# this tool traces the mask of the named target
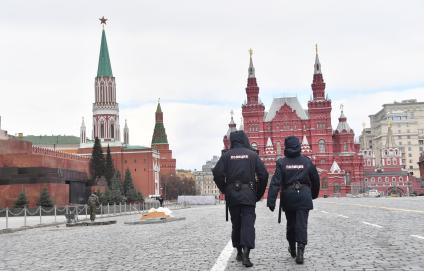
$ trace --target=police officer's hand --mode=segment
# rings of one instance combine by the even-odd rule
[[[275,208],[275,206],[268,206],[268,208],[272,211],[270,212],[274,212]]]

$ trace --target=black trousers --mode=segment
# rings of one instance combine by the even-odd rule
[[[238,205],[238,206],[229,207],[231,217],[232,227],[232,239],[233,247],[246,247],[251,249],[255,249],[255,230],[254,226],[256,218],[255,210],[255,206]]]
[[[309,210],[305,209],[301,209],[295,211],[285,212],[286,220],[287,220],[286,237],[289,243],[290,244],[294,245],[295,242],[306,245],[307,243],[307,230],[308,218]]]

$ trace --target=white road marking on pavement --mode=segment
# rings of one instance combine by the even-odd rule
[[[339,214],[338,216],[341,217],[346,218],[350,218],[347,216]]]
[[[358,204],[354,204],[340,203],[328,201],[324,203],[329,203],[339,205],[358,206],[360,207],[375,208],[387,210],[394,211],[400,211],[407,212],[420,213],[424,214],[424,211],[420,210],[409,209],[397,208],[388,207],[372,205]]]
[[[322,213],[329,214],[329,212],[325,211],[319,211]]]
[[[384,227],[376,224],[373,224],[368,222],[362,221],[362,223],[368,225],[379,228],[383,228]]]
[[[424,241],[424,236],[416,235],[411,235],[409,236],[414,237],[419,239],[423,239]]]
[[[230,240],[225,247],[219,256],[215,264],[211,269],[211,271],[223,271],[225,270],[229,259],[233,251],[232,241]]]

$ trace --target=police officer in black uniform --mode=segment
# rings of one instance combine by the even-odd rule
[[[243,131],[234,131],[230,135],[231,148],[221,156],[213,170],[214,180],[221,193],[225,194],[226,201],[229,207],[232,225],[232,239],[233,247],[237,248],[237,261],[242,261],[243,265],[247,267],[253,266],[249,258],[250,250],[255,248],[255,230],[254,225],[256,217],[255,210],[256,202],[261,199],[266,189],[268,178],[268,173],[263,163],[256,152],[251,148],[247,137]]]
[[[286,237],[289,243],[289,252],[293,258],[296,258],[296,264],[303,264],[304,260],[303,256],[305,247],[307,243],[307,226],[309,210],[313,209],[313,205],[312,200],[318,197],[320,185],[320,180],[316,168],[308,157],[301,155],[301,146],[298,138],[294,136],[290,136],[285,139],[284,159],[277,159],[275,172],[270,185],[268,193],[267,205],[271,211],[274,211],[278,193],[281,189],[280,198],[280,204],[279,208],[282,208],[286,215],[287,225]],[[296,242],[297,244],[297,252],[296,249]]]

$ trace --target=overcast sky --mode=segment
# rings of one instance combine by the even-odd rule
[[[363,122],[369,123],[368,115],[376,113],[383,103],[412,99],[424,100],[424,15],[424,1],[281,1],[214,0],[144,1],[36,1],[2,0],[0,6],[0,114],[2,118],[2,127],[11,133],[79,135],[81,117],[85,116],[90,135],[92,107],[100,44],[101,28],[98,18],[104,16],[108,18],[106,32],[113,73],[116,79],[121,125],[128,119],[131,144],[150,146],[154,123],[154,113],[157,101],[160,96],[169,143],[177,162],[177,168],[200,169],[202,164],[223,148],[222,139],[227,130],[231,110],[235,110],[235,122],[240,123],[241,105],[245,99],[249,47],[254,49],[253,59],[260,91],[260,97],[268,110],[273,97],[297,96],[305,108],[311,92],[315,42],[319,44],[319,52],[327,93],[333,104],[333,128],[337,126],[340,104],[344,103],[345,115],[358,136]]]

